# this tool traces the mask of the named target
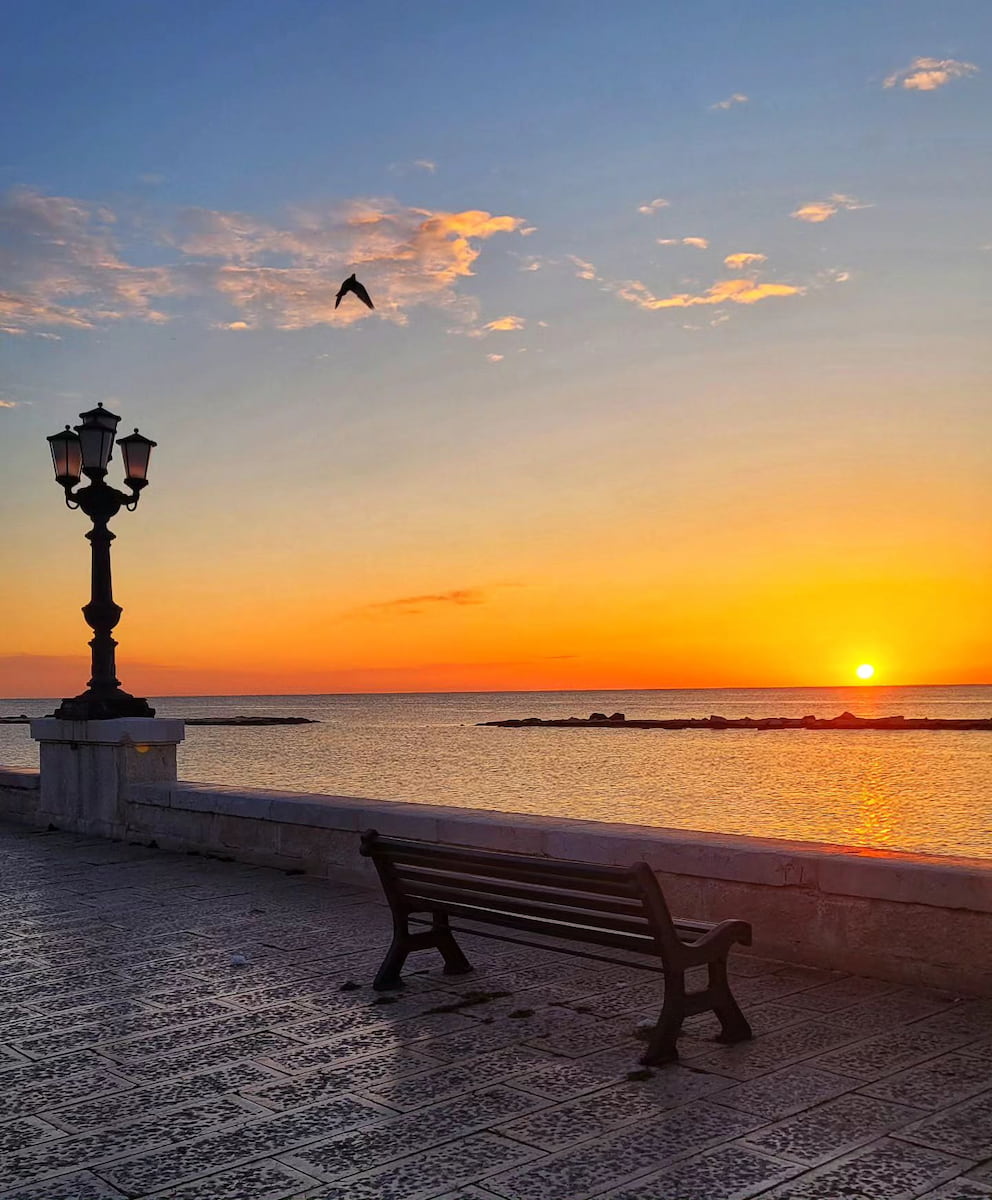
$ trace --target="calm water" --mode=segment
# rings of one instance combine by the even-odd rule
[[[299,715],[320,718],[318,725],[280,728],[190,727],[179,753],[181,779],[410,801],[944,853],[992,857],[992,736],[989,732],[645,731],[476,728],[476,722],[506,717],[587,715],[593,711],[624,711],[629,718],[684,716],[834,716],[846,709],[859,715],[992,716],[992,686],[978,687],[718,690],[167,698],[155,702],[160,716]],[[37,749],[24,726],[0,727],[0,764],[37,766]],[[0,700],[0,715],[50,713],[55,701]]]

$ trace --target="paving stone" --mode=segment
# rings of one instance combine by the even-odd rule
[[[216,1017],[220,1018],[233,1016],[230,1009],[216,1002],[204,1002],[185,1006],[170,1013],[165,1013],[148,1010],[135,1015],[117,1017],[78,1025],[61,1032],[26,1038],[15,1043],[19,1052],[33,1058],[44,1058],[110,1041],[115,1038],[143,1034],[152,1034],[161,1029],[171,1029]],[[174,1047],[177,1034],[167,1034],[166,1039],[170,1048]]]
[[[64,1136],[63,1132],[54,1126],[36,1118],[30,1117],[0,1123],[0,1154],[11,1153],[50,1139]]]
[[[0,1085],[0,1093],[3,1099],[5,1117],[37,1112],[49,1108],[58,1103],[70,1103],[84,1098],[126,1090],[131,1084],[109,1071],[94,1071],[64,1079],[46,1079],[23,1085],[16,1089],[7,1089],[4,1081]]]
[[[247,1035],[192,1048],[126,1065],[119,1068],[130,1080],[143,1083],[159,1082],[173,1076],[192,1072],[205,1067],[228,1065],[246,1059],[267,1059],[281,1055],[289,1048],[298,1048],[298,1043],[276,1033],[262,1032]]]
[[[368,1085],[373,1098],[402,1111],[418,1109],[467,1092],[473,1091],[524,1072],[548,1061],[547,1057],[527,1047],[510,1047],[484,1054],[457,1065],[448,1065],[412,1075],[393,1082],[372,1083]]]
[[[273,1079],[275,1075],[253,1063],[243,1062],[232,1066],[188,1076],[146,1088],[136,1088],[114,1095],[110,1095],[73,1106],[55,1109],[45,1114],[46,1119],[69,1132],[87,1132],[154,1113],[163,1115],[171,1109]],[[255,1104],[261,1112],[265,1107]]]
[[[992,1188],[977,1181],[961,1177],[924,1194],[923,1200],[988,1200],[992,1195]]]
[[[907,1200],[960,1173],[963,1165],[960,1161],[921,1147],[905,1147],[900,1143],[885,1139],[874,1145],[807,1173],[790,1183],[762,1194],[762,1200],[830,1200],[847,1196],[853,1200]]]
[[[695,1039],[681,1039],[679,1043],[680,1060],[692,1067],[712,1071],[742,1080],[748,1080],[852,1042],[859,1036],[848,1029],[839,1029],[829,1016],[818,1020],[788,1027],[750,1041],[726,1046],[708,1046]]]
[[[797,1008],[826,1012],[849,1007],[867,999],[883,996],[898,990],[898,985],[891,983],[860,977],[850,976],[791,994],[789,1003]]]
[[[225,1009],[221,1010],[227,1015],[186,1025],[180,1031],[168,1031],[151,1036],[110,1042],[100,1045],[101,1054],[124,1064],[139,1063],[173,1051],[178,1040],[187,1048],[228,1040],[257,1029],[268,1029],[300,1017],[299,1006],[283,1005],[275,1008],[234,1014]]]
[[[275,1161],[253,1163],[231,1170],[212,1174],[194,1182],[170,1188],[166,1193],[160,1193],[160,1200],[278,1200],[301,1195],[305,1190],[308,1194],[319,1185],[317,1181]]]
[[[120,1200],[123,1194],[88,1172],[69,1175],[63,1174],[44,1182],[27,1187],[18,1187],[15,1193],[3,1193],[3,1200]]]
[[[635,1123],[620,1131],[545,1157],[533,1165],[488,1180],[486,1187],[508,1200],[565,1200],[579,1200],[653,1170],[676,1155],[699,1151],[713,1144],[742,1136],[758,1123],[753,1117],[701,1101]]]
[[[401,1058],[391,1054],[383,1054],[354,1061],[340,1069],[319,1069],[293,1079],[246,1089],[246,1094],[254,1101],[276,1110],[299,1107],[346,1092],[375,1091],[379,1085],[388,1086],[398,1078],[437,1065],[437,1061],[411,1051],[405,1051]]]
[[[814,1166],[852,1150],[885,1134],[910,1124],[919,1118],[919,1110],[850,1092],[819,1106],[764,1127],[744,1137],[741,1143],[774,1156],[810,1166]]]
[[[614,1191],[602,1194],[602,1200],[716,1200],[744,1200],[799,1172],[800,1167],[778,1161],[739,1145],[717,1148],[689,1159]]]
[[[915,1123],[899,1131],[899,1137],[919,1144],[944,1150],[978,1162],[992,1155],[992,1089],[977,1096]]]
[[[803,1110],[839,1095],[850,1089],[850,1081],[840,1076],[803,1064],[798,1064],[742,1084],[722,1090],[715,1098],[717,1102],[770,1119],[777,1119]]]
[[[293,1147],[327,1136],[329,1131],[356,1127],[382,1116],[384,1111],[363,1100],[351,1097],[343,1097],[300,1110],[253,1122],[231,1132],[209,1135],[183,1145],[132,1158],[101,1171],[101,1176],[128,1194],[139,1194],[160,1189],[181,1181],[269,1156],[282,1155]]]
[[[958,1047],[967,1041],[968,1035],[958,1030],[925,1028],[921,1022],[858,1042],[828,1053],[817,1059],[817,1065],[829,1070],[871,1081],[895,1073],[903,1068],[934,1058]]]
[[[314,1192],[315,1200],[425,1200],[462,1183],[483,1179],[509,1166],[525,1162],[538,1153],[533,1149],[489,1133],[480,1133],[462,1138],[447,1145],[392,1162],[349,1178],[347,1182]],[[555,1200],[566,1200],[563,1195]]]
[[[540,1107],[544,1102],[530,1095],[505,1087],[496,1086],[466,1095],[452,1101],[379,1122],[375,1125],[310,1145],[282,1158],[296,1168],[325,1180],[332,1180],[361,1170],[372,1163],[379,1163],[430,1147],[453,1138],[465,1136]]]
[[[810,1012],[795,1008],[783,1003],[772,1002],[748,1007],[745,1014],[755,1036],[764,1035],[794,1025],[810,1021]],[[694,1015],[684,1022],[682,1032],[683,1037],[714,1040],[721,1031],[719,1020],[711,1011]],[[643,1008],[633,1015],[639,1020],[656,1020],[660,1010],[653,1008]]]
[[[608,1087],[571,1101],[549,1107],[496,1128],[496,1132],[550,1152],[600,1136],[637,1120],[661,1113],[667,1108],[652,1091],[630,1084]]]
[[[602,1088],[605,1084],[621,1080],[632,1070],[642,1071],[638,1059],[641,1048],[638,1044],[637,1048],[616,1047],[577,1059],[545,1058],[543,1064],[513,1078],[513,1086],[553,1100],[565,1100]],[[691,1081],[713,1080],[712,1087],[728,1086],[730,1081],[698,1072],[691,1072],[675,1065],[670,1065],[652,1074],[652,1087],[661,1082],[675,1089]]]
[[[78,1137],[68,1137],[7,1155],[0,1162],[0,1191],[60,1173],[122,1157],[127,1153],[167,1143],[169,1139],[164,1130],[153,1131],[146,1128],[137,1128],[132,1130],[103,1131]]]
[[[925,1109],[937,1109],[944,1108],[992,1086],[992,1072],[989,1065],[962,1053],[951,1053],[863,1086],[860,1090],[863,1094],[891,1100]]]
[[[522,1042],[525,1036],[520,1027],[520,1023],[510,1020],[503,1020],[486,1026],[478,1022],[462,1031],[431,1039],[420,1044],[418,1048],[431,1056],[448,1061],[453,1061],[490,1050],[495,1050]]]
[[[987,1040],[978,1042],[971,1042],[961,1047],[961,1053],[970,1056],[988,1061],[992,1061],[992,1038]]]
[[[953,1030],[970,1036],[971,1040],[987,1038],[992,1028],[992,1000],[961,1000],[918,1023],[923,1028],[934,1029]]]

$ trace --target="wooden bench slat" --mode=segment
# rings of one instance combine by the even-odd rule
[[[413,912],[418,904],[435,909],[441,902],[445,908],[454,905],[480,907],[495,912],[513,913],[601,929],[605,931],[652,934],[647,916],[622,916],[592,908],[580,909],[555,905],[552,897],[547,901],[490,896],[482,889],[470,896],[463,890],[436,884],[407,883],[403,891],[403,903]]]
[[[433,868],[411,866],[404,863],[396,863],[394,872],[405,884],[437,884],[462,890],[523,899],[541,900],[547,898],[565,907],[586,908],[623,915],[643,914],[644,908],[640,897],[613,897],[561,886],[556,881],[508,882],[477,874],[463,875],[441,867]]]
[[[469,873],[473,867],[484,868],[483,873],[510,880],[555,880],[575,890],[582,890],[581,885],[591,892],[638,898],[640,890],[636,879],[628,868],[543,859],[536,857],[470,850],[457,847],[437,847],[438,853],[429,844],[389,840],[389,859],[390,863],[425,866],[442,865]]]
[[[580,941],[643,953],[652,953],[655,948],[655,938],[648,930],[643,934],[623,932],[612,932],[582,925],[501,912],[465,904],[445,901],[442,907],[444,913],[470,920],[524,930],[535,934]]]

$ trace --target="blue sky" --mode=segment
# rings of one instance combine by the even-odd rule
[[[218,543],[239,546],[226,587],[247,587],[279,565],[288,595],[302,594],[318,559],[338,564],[335,605],[493,588],[491,641],[498,640],[496,609],[559,563],[559,578],[593,579],[620,555],[618,590],[651,596],[668,570],[719,575],[729,513],[804,500],[805,515],[776,559],[801,575],[803,545],[868,563],[893,548],[854,514],[880,504],[918,513],[917,532],[900,543],[906,564],[933,544],[962,546],[949,588],[976,577],[983,530],[972,523],[988,480],[992,5],[985,0],[892,0],[507,3],[112,3],[8,5],[2,104],[8,114],[0,160],[0,252],[9,299],[0,393],[3,456],[17,517],[7,550],[26,571],[38,539],[61,527],[36,457],[45,436],[100,399],[161,442],[153,470],[167,502],[145,521],[166,562],[215,563]],[[352,268],[369,284],[378,310],[327,301]],[[694,531],[682,558],[653,543],[660,528]],[[21,620],[8,648],[42,653],[44,636]],[[771,552],[752,529],[737,542],[757,563]],[[148,565],[148,592],[165,579]],[[223,625],[221,585],[212,621]]]

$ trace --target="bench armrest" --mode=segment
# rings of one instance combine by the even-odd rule
[[[721,922],[692,942],[684,943],[687,960],[686,965],[693,966],[707,963],[726,954],[730,947],[736,943],[750,947],[752,939],[752,929],[750,923],[741,920],[731,919]]]

